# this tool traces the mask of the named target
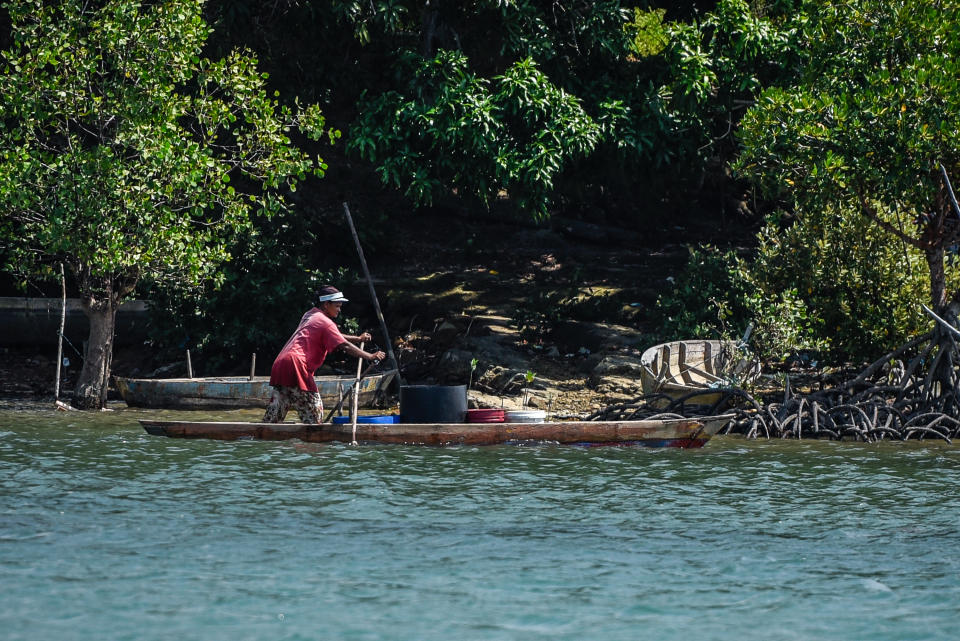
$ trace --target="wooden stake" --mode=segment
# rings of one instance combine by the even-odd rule
[[[250,373],[249,380],[253,381],[255,376],[256,354],[252,353]]]
[[[60,324],[58,335],[58,344],[57,361],[55,382],[54,399],[56,404],[59,400],[61,377],[61,368],[63,356],[62,344],[63,342],[63,335],[65,327],[66,303],[66,296],[65,277],[63,263],[60,263],[62,294],[62,300]]]
[[[341,391],[339,400],[335,407],[329,411],[322,423],[329,423],[334,414],[340,410],[345,399],[345,394],[349,393],[357,384],[367,376],[371,370],[379,365],[380,361],[372,361],[356,380],[351,382],[350,386],[345,392]]]
[[[356,436],[358,406],[359,386],[362,370],[363,359],[358,357],[357,373],[353,388],[352,405],[352,410],[351,414],[352,418],[352,445],[357,445]],[[364,348],[364,343],[362,340],[359,346],[361,352]]]
[[[192,379],[194,378],[193,373],[190,351],[186,349],[186,354],[187,368],[188,378]]]

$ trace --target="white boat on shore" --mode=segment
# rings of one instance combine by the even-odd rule
[[[248,377],[230,377],[180,378],[153,379],[114,377],[116,388],[126,403],[133,407],[176,409],[220,409],[265,408],[270,401],[272,390],[267,376]],[[359,407],[373,407],[384,394],[396,375],[396,369],[391,369],[383,372],[366,376],[359,382]],[[351,387],[356,379],[351,375],[337,376],[319,376],[315,378],[325,406],[334,406]]]
[[[719,401],[722,395],[718,388],[743,386],[757,379],[761,371],[760,362],[738,347],[734,341],[705,340],[686,340],[664,343],[650,347],[641,355],[641,381],[645,395],[662,394],[672,400],[692,395],[687,402],[691,405],[711,405]]]

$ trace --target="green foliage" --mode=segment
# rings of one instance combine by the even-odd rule
[[[873,356],[923,328],[919,303],[938,297],[936,290],[923,297],[923,282],[944,266],[936,247],[936,230],[923,226],[928,212],[954,217],[945,208],[937,162],[942,162],[952,175],[960,175],[960,151],[955,138],[960,126],[960,44],[954,32],[960,18],[960,2],[953,0],[934,5],[921,0],[805,2],[803,18],[797,21],[803,72],[795,85],[767,89],[742,122],[739,136],[744,150],[736,168],[796,215],[794,226],[769,225],[763,236],[757,265],[750,267],[759,288],[769,293],[793,290],[810,311],[810,326],[817,337],[835,350],[855,356]],[[947,286],[957,290],[957,270],[946,267]],[[928,270],[920,268],[926,258]]]
[[[652,318],[653,325],[658,328],[663,341],[703,338],[739,338],[751,318],[746,303],[749,288],[742,275],[736,270],[737,256],[733,251],[725,251],[709,246],[692,249],[687,263],[682,273],[674,279],[671,289],[659,297]]]
[[[135,0],[114,0],[93,4],[75,1],[54,4],[34,0],[5,3],[12,22],[13,43],[0,60],[0,202],[5,210],[0,233],[18,271],[39,274],[46,263],[63,260],[70,267],[84,294],[98,294],[103,282],[112,281],[114,295],[126,295],[143,274],[194,283],[217,278],[216,266],[229,257],[227,244],[231,236],[249,231],[252,213],[271,214],[286,208],[279,189],[292,189],[309,174],[322,174],[325,165],[306,156],[289,139],[294,128],[316,139],[323,133],[324,121],[315,105],[295,112],[268,95],[254,58],[239,52],[214,62],[200,57],[209,31],[200,15],[201,2],[184,0],[144,4]]]
[[[632,36],[632,50],[642,57],[648,57],[661,53],[669,42],[669,38],[664,27],[663,20],[666,13],[665,9],[646,10],[635,6],[633,21],[628,23],[624,26]]]
[[[467,58],[459,52],[441,51],[433,59],[420,61],[410,57],[407,62],[415,68],[404,92],[391,91],[364,102],[359,122],[352,132],[348,146],[376,165],[383,182],[403,190],[417,205],[427,205],[457,190],[461,196],[473,197],[488,206],[501,192],[511,195],[520,207],[539,217],[546,215],[555,178],[571,160],[588,154],[598,141],[599,129],[575,98],[552,84],[529,57],[510,66],[504,73],[486,81],[469,70]]]
[[[675,121],[674,129],[680,132],[687,141],[679,152],[697,159],[700,164],[710,155],[717,154],[716,143],[727,138],[731,131],[738,110],[744,102],[752,100],[766,84],[789,74],[797,45],[793,41],[794,26],[776,16],[758,17],[745,0],[721,0],[713,11],[695,24],[671,23],[668,28],[669,44],[664,54],[668,64],[668,74],[658,94]]]
[[[69,267],[90,323],[90,337],[72,402],[81,408],[98,409],[104,405],[111,366],[115,310],[141,278],[190,284],[223,281],[217,266],[230,258],[230,242],[251,231],[254,214],[270,216],[287,208],[284,196],[309,175],[322,175],[325,165],[302,152],[289,138],[295,132],[317,141],[324,133],[324,121],[317,106],[292,109],[267,93],[265,78],[251,55],[237,51],[213,62],[202,56],[209,30],[201,16],[202,0],[173,0],[157,3],[134,0],[106,0],[102,2],[29,0],[3,3],[10,19],[12,42],[0,56],[0,170],[0,242],[11,271],[42,277],[56,261]]]
[[[554,2],[478,0],[453,7],[441,3],[428,6],[411,2],[331,3],[332,23],[363,24],[362,40],[369,56],[350,65],[345,91],[358,91],[358,97],[344,101],[356,106],[347,146],[374,166],[382,181],[419,206],[456,198],[467,198],[467,205],[508,202],[521,212],[541,218],[548,211],[571,205],[589,212],[590,198],[657,190],[698,188],[709,159],[727,157],[734,151],[730,132],[745,102],[755,97],[764,81],[783,75],[793,59],[784,15],[790,3],[767,3],[761,17],[744,0],[724,0],[694,23],[664,22],[665,11],[628,7],[616,0]],[[322,83],[335,82],[340,69],[330,69]],[[369,59],[389,68],[368,69]],[[337,32],[314,40],[337,40]],[[346,50],[350,43],[341,43],[334,51]],[[358,72],[369,82],[357,83]]]
[[[936,162],[943,162],[952,175],[960,175],[960,151],[955,136],[960,127],[960,42],[953,31],[960,20],[960,3],[953,0],[935,5],[919,0],[849,0],[806,4],[808,15],[798,36],[808,43],[803,62],[803,76],[795,87],[768,89],[743,120],[739,136],[745,150],[736,168],[789,206],[802,209],[808,217],[819,211],[836,211],[853,206],[865,214],[873,210],[886,210],[892,213],[893,229],[910,232],[917,215],[937,210],[935,201],[941,185]]]
[[[473,375],[477,368],[479,361],[477,358],[472,358],[470,362],[470,371],[468,379],[467,390],[471,389]]]
[[[653,322],[664,340],[695,338],[739,338],[749,322],[754,323],[750,347],[763,358],[778,361],[801,349],[819,350],[838,361],[869,358],[897,346],[929,325],[916,304],[927,285],[923,256],[913,248],[892,242],[880,228],[859,226],[857,217],[848,212],[789,222],[772,217],[758,236],[757,253],[749,259],[706,246],[692,251],[686,267],[670,291],[660,296]],[[960,287],[960,270],[950,269],[950,283]]]
[[[856,213],[847,209],[802,219],[785,226],[772,219],[760,235],[757,257],[745,269],[755,293],[751,306],[761,317],[765,312],[765,301],[776,300],[779,292],[791,292],[790,300],[809,311],[794,328],[805,332],[806,338],[792,347],[817,347],[831,350],[837,358],[869,358],[903,343],[910,337],[929,328],[929,322],[916,302],[923,299],[928,283],[924,256],[911,246],[891,241],[889,235],[877,226],[863,226]],[[960,270],[949,269],[949,283],[955,287],[960,285]]]
[[[142,293],[151,301],[150,335],[153,346],[173,358],[188,347],[208,371],[222,373],[238,368],[241,373],[251,354],[256,352],[261,370],[268,367],[312,302],[314,293],[322,284],[340,284],[356,282],[356,274],[343,268],[323,270],[312,267],[320,260],[312,258],[320,241],[310,227],[308,218],[289,214],[280,214],[269,220],[261,219],[254,222],[257,233],[245,235],[231,246],[232,260],[221,267],[223,283],[218,288],[209,282],[193,288],[154,283]],[[345,330],[355,334],[356,322],[345,315],[349,311],[349,304],[337,320]]]
[[[811,318],[807,303],[802,299],[796,289],[784,289],[772,292],[760,290],[753,292],[746,300],[747,305],[754,313],[754,329],[750,343],[751,350],[761,358],[768,361],[781,362],[799,351],[809,350],[820,352],[828,348],[828,343],[814,326],[815,319]]]
[[[633,194],[625,204],[638,223],[661,219],[664,209],[646,200],[646,193],[659,193],[663,202],[678,198],[689,204],[705,189],[729,189],[730,182],[722,171],[725,164],[737,151],[732,133],[747,106],[768,83],[787,80],[795,73],[796,45],[788,2],[764,7],[762,13],[757,10],[758,4],[735,0],[720,0],[713,10],[688,21],[665,21],[658,10],[635,9],[633,19],[625,22],[624,30],[631,42],[627,52],[602,64],[595,60],[584,65],[565,87],[583,100],[586,109],[601,126],[602,137],[595,151],[563,182],[565,195],[570,202],[582,201],[585,194],[600,194],[597,205],[605,207],[624,194]]]

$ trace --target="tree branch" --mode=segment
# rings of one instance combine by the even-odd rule
[[[921,250],[926,250],[926,243],[905,233],[881,218],[876,211],[868,202],[864,196],[860,195],[861,207],[866,216],[884,230],[905,242]]]
[[[953,209],[960,219],[960,206],[955,195],[945,167],[941,163],[940,166],[941,171]]]

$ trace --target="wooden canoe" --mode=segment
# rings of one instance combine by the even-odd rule
[[[116,388],[128,406],[136,407],[175,409],[214,409],[265,408],[270,400],[272,391],[268,377],[240,377],[227,377],[146,379],[114,377]],[[396,375],[396,369],[369,375],[360,381],[358,403],[360,407],[371,407],[385,391]],[[349,389],[356,377],[346,376],[319,376],[315,379],[325,406],[331,407],[337,404],[341,395]]]
[[[645,394],[662,394],[671,399],[676,399],[697,392],[703,392],[686,401],[691,405],[712,405],[721,399],[721,393],[712,390],[719,387],[739,387],[754,381],[760,374],[760,363],[739,349],[734,341],[702,340],[686,340],[660,344],[647,349],[641,356],[641,383]]]
[[[380,424],[376,423],[358,423],[356,427],[357,443],[372,443],[439,446],[460,445],[486,445],[539,442],[592,446],[633,446],[695,448],[703,447],[732,417],[727,415],[710,417],[624,421],[572,421],[533,423]],[[311,443],[351,442],[353,431],[351,423],[310,425],[298,423],[199,422],[141,419],[140,423],[149,434],[177,438],[198,438],[222,440],[280,440],[297,439]]]

